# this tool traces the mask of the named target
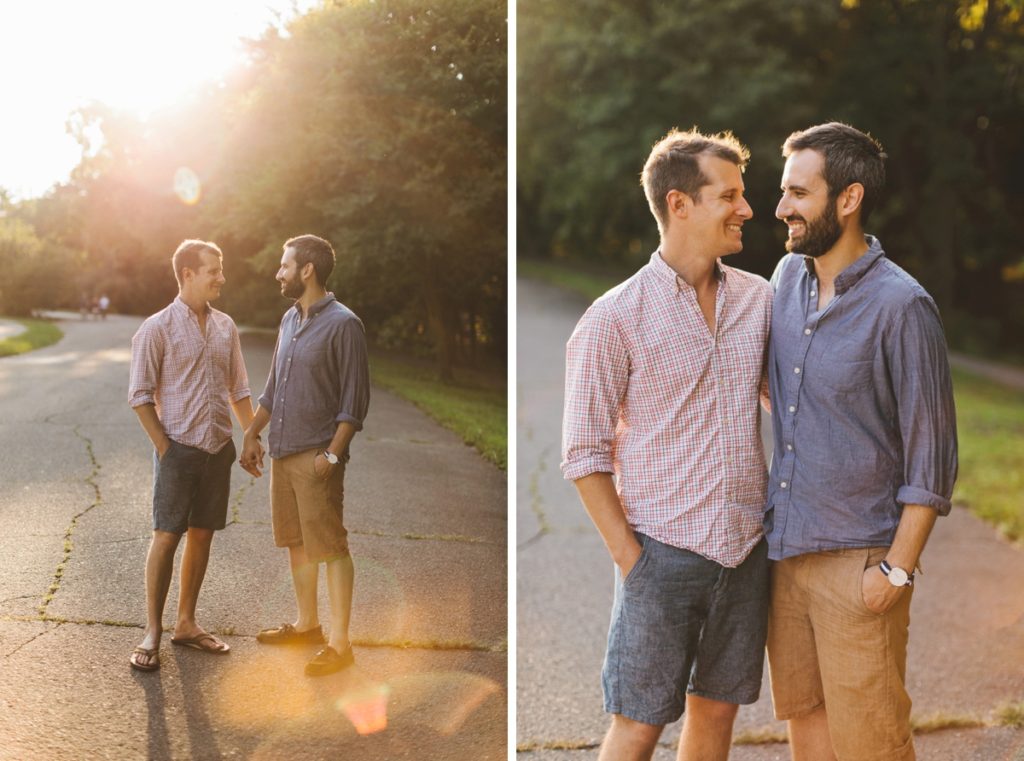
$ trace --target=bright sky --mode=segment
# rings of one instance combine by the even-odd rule
[[[144,116],[177,100],[203,82],[217,79],[242,57],[241,37],[258,37],[268,24],[285,20],[316,5],[316,0],[115,0],[0,0],[0,185],[18,199],[41,195],[55,183],[66,180],[81,156],[78,145],[65,130],[65,123],[73,110],[94,100]]]

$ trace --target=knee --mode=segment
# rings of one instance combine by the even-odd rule
[[[660,737],[664,726],[643,723],[618,714],[613,714],[611,732],[635,745],[646,746],[655,744]]]
[[[686,711],[693,719],[709,724],[732,725],[738,713],[738,705],[722,701],[704,698],[691,694],[687,696]]]
[[[215,533],[213,529],[194,527],[189,527],[187,535],[187,541],[195,546],[210,546]]]

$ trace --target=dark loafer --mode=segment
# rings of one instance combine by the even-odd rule
[[[305,665],[305,675],[310,676],[321,676],[331,674],[354,665],[354,657],[351,645],[341,654],[329,646],[323,648]]]
[[[264,644],[282,644],[286,645],[297,644],[322,644],[326,641],[320,626],[301,632],[296,630],[293,625],[286,623],[279,627],[261,630],[257,635],[257,641]]]

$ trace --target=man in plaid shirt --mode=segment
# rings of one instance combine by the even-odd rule
[[[738,704],[753,703],[759,696],[766,631],[768,588],[766,549],[761,528],[767,476],[760,436],[760,394],[773,295],[765,279],[721,264],[720,258],[742,250],[742,226],[753,214],[744,197],[742,173],[750,152],[729,133],[707,137],[695,131],[671,133],[654,146],[642,173],[643,186],[661,235],[661,245],[641,271],[597,300],[583,316],[568,343],[562,471],[576,486],[615,563],[615,598],[602,677],[605,709],[614,716],[599,757],[603,760],[650,759],[664,725],[685,714],[679,759],[727,759]]]
[[[232,412],[244,430],[254,417],[237,328],[230,317],[208,305],[219,296],[225,282],[222,255],[215,243],[187,239],[174,252],[172,264],[180,292],[171,304],[142,323],[132,341],[129,402],[154,446],[153,534],[146,563],[147,624],[142,641],[129,658],[133,669],[150,672],[159,668],[159,649],[163,628],[163,611],[171,580],[175,553],[182,536],[188,534],[182,560],[178,613],[171,643],[215,654],[227,654],[230,646],[198,625],[196,618],[197,599],[205,574],[214,532],[225,528],[231,469],[235,458],[231,417]]]

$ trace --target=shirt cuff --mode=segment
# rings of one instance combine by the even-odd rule
[[[148,392],[138,392],[129,398],[129,404],[132,409],[148,404],[152,404],[155,405],[155,394]]]
[[[271,399],[266,395],[261,395],[258,400],[258,404],[272,414],[273,410],[273,405]]]
[[[574,481],[594,473],[601,472],[615,474],[611,456],[606,454],[598,453],[597,454],[578,456],[570,460],[563,461],[560,466],[565,480]]]
[[[232,403],[235,403],[244,399],[251,397],[251,391],[247,388],[231,394],[229,398]]]
[[[346,413],[343,412],[336,415],[335,422],[340,423],[347,422],[354,426],[357,432],[362,430],[363,426],[362,421]]]
[[[903,484],[899,489],[896,498],[897,502],[904,505],[910,504],[927,506],[936,509],[939,515],[944,516],[950,513],[952,504],[950,500],[927,490]]]

